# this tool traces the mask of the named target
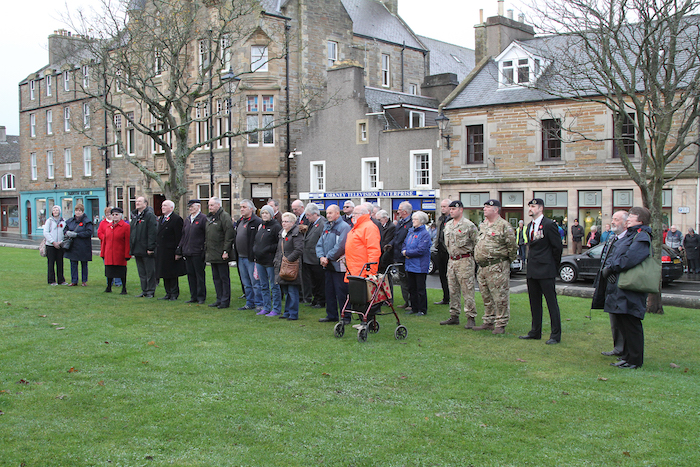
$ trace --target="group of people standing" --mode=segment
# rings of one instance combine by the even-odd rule
[[[51,210],[51,215],[44,224],[43,231],[46,244],[46,253],[48,264],[48,283],[55,286],[57,285],[78,286],[81,278],[80,285],[87,286],[88,278],[88,261],[92,260],[91,238],[93,233],[93,223],[85,213],[84,205],[79,203],[75,207],[73,216],[67,219],[63,218],[60,206],[54,205]],[[66,282],[64,274],[64,258],[70,260],[71,282]]]

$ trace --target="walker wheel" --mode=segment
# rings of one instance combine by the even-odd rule
[[[368,326],[368,331],[371,333],[376,333],[379,331],[380,327],[379,323],[375,320],[377,319],[373,319],[369,321]]]
[[[334,326],[334,334],[336,338],[340,338],[343,337],[344,333],[344,323],[341,321]]]
[[[358,331],[357,337],[358,341],[358,342],[363,343],[367,341],[368,334],[367,327],[363,326]]]
[[[407,329],[404,325],[400,325],[396,328],[395,333],[395,339],[400,340],[406,339],[407,335]]]

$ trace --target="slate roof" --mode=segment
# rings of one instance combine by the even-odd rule
[[[384,105],[401,104],[405,104],[418,106],[422,107],[433,108],[437,111],[439,103],[437,99],[423,96],[414,95],[392,91],[370,87],[365,87],[365,99],[372,112],[381,112]]]
[[[20,162],[20,153],[19,136],[13,135],[6,135],[7,142],[0,142],[0,163],[9,163]]]
[[[430,51],[430,75],[446,73],[453,73],[457,75],[459,81],[463,80],[475,66],[475,54],[474,50],[422,36],[417,36],[420,40]]]
[[[397,16],[393,15],[381,2],[374,0],[341,0],[353,23],[353,33],[382,40],[400,45],[405,43],[406,46],[421,50],[425,50],[424,45],[419,41],[417,37],[405,23]]]

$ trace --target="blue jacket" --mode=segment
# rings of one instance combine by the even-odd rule
[[[429,232],[424,225],[417,228],[413,227],[409,229],[402,247],[400,251],[406,251],[405,268],[406,272],[419,273],[428,273],[430,260],[430,251],[432,243]]]
[[[334,263],[345,254],[345,243],[347,235],[351,228],[341,217],[334,222],[328,221],[325,225],[324,229],[315,247],[316,254],[318,258],[325,257],[329,260],[329,266],[331,270],[337,270]]]

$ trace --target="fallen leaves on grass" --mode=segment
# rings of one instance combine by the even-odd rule
[[[39,315],[39,317],[44,318],[48,317],[46,316],[48,315]]]
[[[517,358],[516,361],[520,362],[524,362],[523,363],[527,361],[521,358]]]
[[[328,373],[324,372],[323,371],[322,376],[326,376],[327,377],[332,376]]]
[[[160,347],[154,343],[156,342],[154,341],[150,341],[149,340],[148,345],[151,345],[157,348]]]
[[[630,453],[627,451],[623,451],[623,455],[627,457],[631,457]]]
[[[56,399],[62,400],[67,396],[62,394],[57,396],[54,398]]]
[[[73,367],[72,367],[66,372],[70,373],[74,373],[78,371]]]
[[[59,323],[50,323],[51,326],[59,326]]]
[[[21,379],[15,383],[18,384],[22,384],[26,385],[30,384],[27,380],[23,379]]]
[[[607,381],[608,379],[609,378],[602,377],[598,377],[598,380],[601,381]]]
[[[564,392],[563,390],[562,395],[569,395],[569,393],[565,391]]]
[[[4,415],[4,413],[1,409],[0,411],[0,415]]]
[[[146,361],[143,361],[140,363],[144,364],[148,364],[150,362]]]
[[[680,366],[674,363],[670,363],[670,367],[673,368],[680,368]]]
[[[11,303],[9,301],[5,301],[4,303],[9,306],[11,306]]]
[[[105,384],[103,380],[102,380],[97,383],[97,384],[103,387],[105,386]]]
[[[56,330],[65,330],[65,327],[57,327]]]
[[[107,341],[105,341],[105,344],[109,344],[109,342]]]

